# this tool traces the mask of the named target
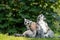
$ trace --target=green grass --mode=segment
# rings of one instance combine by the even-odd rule
[[[0,34],[0,40],[60,40],[60,38],[31,38],[21,37],[9,36],[6,34]]]

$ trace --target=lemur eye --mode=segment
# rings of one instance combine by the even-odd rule
[[[27,24],[29,24],[28,22]]]

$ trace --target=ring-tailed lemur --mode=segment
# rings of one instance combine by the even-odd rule
[[[36,27],[39,27],[37,28],[41,27],[43,31],[44,32],[42,32],[44,37],[52,37],[50,38],[54,37],[54,33],[48,26],[48,25],[44,20],[46,19],[43,14],[40,14],[37,18],[37,25],[40,25]]]
[[[24,32],[23,35],[29,37],[36,37],[36,23],[27,19],[25,19],[24,22],[25,26],[26,24],[27,29],[28,30]]]
[[[24,19],[24,25],[26,26],[27,30],[31,29],[29,27],[31,24],[33,22],[27,19]]]
[[[15,34],[15,36],[19,36],[30,37],[36,37],[36,23],[31,21],[27,19],[24,19],[24,23],[26,26],[27,30],[24,32],[22,33],[24,34]]]

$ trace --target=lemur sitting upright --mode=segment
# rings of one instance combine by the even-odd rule
[[[37,18],[37,25],[40,25],[36,27],[38,27],[39,28],[37,29],[42,28],[43,32],[43,36],[46,37],[52,37],[50,38],[54,37],[54,33],[48,26],[48,25],[44,20],[46,19],[43,14],[40,14]]]

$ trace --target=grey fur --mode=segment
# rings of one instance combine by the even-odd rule
[[[54,37],[54,33],[48,26],[48,25],[44,20],[46,19],[43,14],[40,14],[37,18],[37,25],[39,24],[39,26],[38,26],[37,27],[42,29],[43,30],[42,33],[43,35],[41,36],[46,37],[52,37],[50,38]],[[46,24],[44,26],[48,28],[49,30],[49,32],[48,30],[46,34],[45,35],[44,29],[41,27],[43,27],[40,23],[43,23],[40,21],[44,21],[42,22]],[[39,33],[39,32],[38,31],[38,33]]]
[[[28,20],[29,19],[24,19],[24,23],[26,26],[27,30],[24,32],[22,33],[24,34],[15,34],[15,36],[19,36],[18,37],[20,36],[29,37],[36,37],[36,30],[32,31],[34,30],[31,30],[29,26],[31,25],[32,21]]]
[[[33,21],[27,20],[29,19],[24,19],[24,24],[26,25],[27,31],[26,31],[22,34],[16,34],[16,36],[20,36],[31,37],[43,38],[48,37],[46,38],[50,37],[50,38],[54,37],[54,32],[49,28],[47,23],[44,21],[46,19],[43,14],[42,14],[38,16],[37,19],[37,29],[33,31],[31,30],[29,26],[30,26]],[[42,27],[39,22],[42,22],[39,20],[43,20],[43,22],[45,22],[45,26],[49,29],[47,32],[48,33],[45,33]]]
[[[22,34],[27,37],[35,37],[36,35],[36,30],[32,31],[29,26],[30,26],[33,21],[27,20],[29,19],[24,19],[24,24],[26,25],[27,31],[26,31]]]
[[[32,22],[33,21],[27,20],[29,19],[24,19],[24,25],[26,26],[27,30],[31,29],[29,27]]]

